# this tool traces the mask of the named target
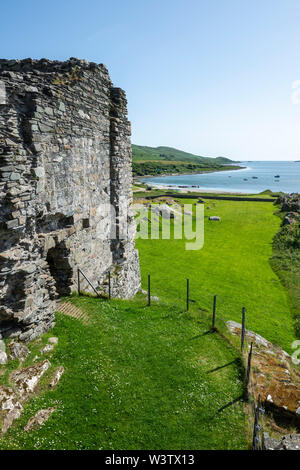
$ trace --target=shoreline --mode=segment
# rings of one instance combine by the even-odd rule
[[[245,166],[246,167],[241,167],[230,170],[229,169],[223,170],[219,170],[206,172],[184,173],[183,174],[173,173],[161,175],[160,176],[148,175],[140,176],[134,179],[136,183],[141,183],[151,187],[158,190],[173,190],[179,193],[186,193],[190,192],[205,193],[226,194],[230,195],[231,194],[243,195],[248,194],[243,192],[235,191],[229,191],[217,189],[200,187],[199,185],[172,185],[161,183],[155,183],[144,181],[142,179],[149,179],[158,177],[163,178],[171,176],[180,176],[199,175],[217,173],[221,172],[242,171],[246,171],[251,170],[251,167]]]
[[[212,171],[202,171],[204,172],[199,171],[183,173],[166,173],[159,175],[149,175],[135,176],[134,175],[133,180],[142,182],[144,182],[140,180],[143,178],[163,178],[171,176],[183,176],[202,175],[211,174],[215,173],[237,171],[242,171],[251,169],[251,168],[247,166],[241,167],[237,165],[231,165],[234,167],[238,167],[236,168],[228,169],[230,168],[222,169],[215,169]]]

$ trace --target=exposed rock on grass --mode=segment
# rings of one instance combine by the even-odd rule
[[[10,359],[16,359],[25,360],[28,355],[29,355],[30,351],[23,343],[12,341],[9,345],[10,355]]]
[[[24,428],[24,430],[28,432],[29,431],[36,429],[38,429],[48,420],[51,415],[56,409],[55,407],[51,407],[51,408],[39,410],[34,416],[30,418],[28,422]]]
[[[44,374],[49,368],[51,364],[47,359],[33,366],[28,367],[19,371],[16,371],[11,374],[11,379],[15,386],[20,398],[21,402],[26,401],[34,391],[39,381]]]
[[[43,354],[45,354],[53,350],[54,349],[54,345],[52,344],[48,344],[46,345],[42,348],[40,352]]]
[[[63,366],[59,366],[55,371],[52,379],[49,385],[51,389],[57,385],[61,378],[64,372],[64,368]]]
[[[11,388],[4,386],[0,386],[0,420],[2,425],[1,429],[2,433],[6,433],[7,431],[12,425],[15,419],[19,418],[23,410],[23,408],[14,392]]]
[[[263,347],[268,348],[272,347],[272,343],[271,343],[264,338],[258,334],[249,330],[245,330],[245,336],[247,340],[255,342],[258,346],[265,346]],[[241,334],[241,324],[238,323],[234,321],[228,321],[226,324],[228,329],[229,329],[232,334],[240,336]]]
[[[246,339],[253,342],[253,350],[251,371],[250,389],[256,400],[260,396],[265,408],[278,415],[293,418],[300,421],[300,417],[298,410],[300,403],[300,372],[293,365],[290,355],[281,348],[272,344],[264,338],[251,331],[245,330]],[[241,325],[235,322],[230,321],[226,323],[228,328],[235,335],[241,335]]]

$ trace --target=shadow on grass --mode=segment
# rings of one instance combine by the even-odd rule
[[[200,338],[207,335],[214,333],[215,332],[211,329],[206,331],[205,332],[195,336],[189,339],[192,340],[198,339]]]
[[[244,400],[244,395],[240,395],[240,396],[231,401],[217,410],[216,414],[220,413],[231,406],[235,405],[234,404]]]
[[[216,372],[231,365],[240,365],[240,358],[237,358],[233,360],[234,361],[228,362],[228,363],[211,370],[207,371],[207,374],[211,373]]]

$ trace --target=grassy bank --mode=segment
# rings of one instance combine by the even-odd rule
[[[273,268],[281,280],[287,291],[288,295],[289,304],[294,317],[296,336],[300,339],[300,228],[299,223],[290,226],[288,225],[281,228],[274,239],[273,250],[273,254],[271,262]],[[282,219],[284,214],[278,213],[280,220]]]
[[[241,400],[243,374],[238,355],[219,335],[209,333],[209,324],[203,320],[199,314],[187,314],[180,308],[162,304],[145,307],[145,299],[130,301],[113,300],[109,302],[98,299],[72,297],[71,301],[89,314],[90,324],[84,325],[77,320],[57,313],[57,325],[50,333],[59,337],[58,346],[50,360],[53,366],[63,365],[66,369],[61,382],[53,391],[46,389],[27,404],[23,415],[0,442],[0,449],[212,449],[243,449],[247,447],[245,417]],[[29,418],[38,410],[52,406],[58,408],[40,431],[24,432],[23,428]],[[30,357],[28,363],[32,362],[37,349]],[[44,343],[49,335],[44,335]]]

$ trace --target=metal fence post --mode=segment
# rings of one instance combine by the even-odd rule
[[[241,341],[241,351],[243,351],[245,338],[245,307],[243,307],[242,312],[242,324]]]
[[[212,326],[212,330],[215,330],[215,323],[216,307],[216,301],[217,297],[218,296],[214,295],[213,308],[213,313]]]
[[[247,374],[246,384],[247,390],[249,385],[250,379],[251,366],[252,352],[253,346],[253,342],[251,342],[250,350],[248,356]]]
[[[150,274],[148,274],[148,306],[152,305],[151,304],[151,281]]]
[[[109,290],[108,295],[109,301],[111,298],[111,274],[109,270],[108,277],[108,286]]]
[[[259,423],[259,416],[264,414],[264,410],[262,407],[261,397],[259,394],[257,405],[255,409],[254,427],[253,432],[253,441],[252,446],[253,450],[261,450],[262,448],[262,442],[261,437],[260,435],[262,430],[262,426]]]
[[[78,267],[77,272],[78,287],[78,294],[80,297],[80,271]]]
[[[187,311],[189,311],[189,279],[187,279]]]

